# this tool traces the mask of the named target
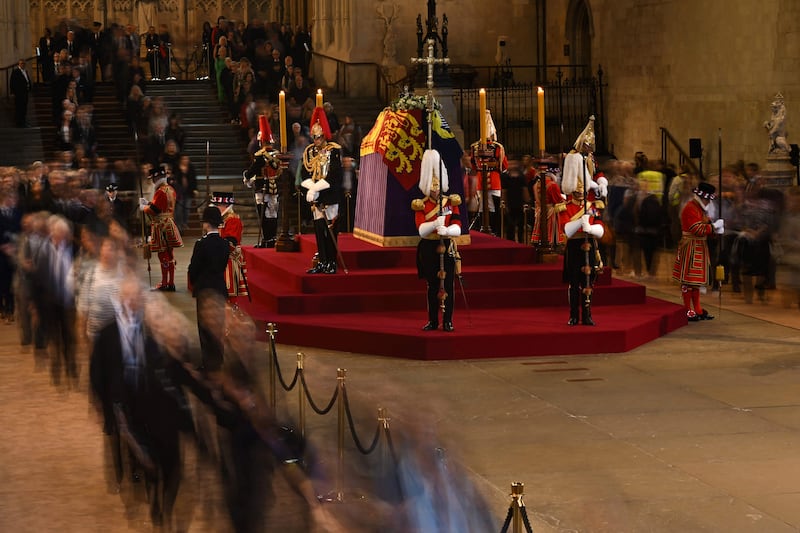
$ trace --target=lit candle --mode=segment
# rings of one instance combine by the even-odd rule
[[[479,141],[480,145],[484,145],[486,143],[487,135],[486,112],[486,93],[485,89],[480,89],[479,93],[480,105],[479,117],[480,123],[480,137]]]
[[[538,124],[539,148],[541,154],[544,154],[545,150],[545,119],[544,96],[544,91],[542,87],[537,87]]]
[[[280,127],[280,134],[281,152],[284,153],[287,151],[287,132],[286,115],[285,92],[280,90],[279,97],[279,105]]]
[[[317,89],[316,98],[316,107],[323,107],[323,96],[322,91],[321,89]]]

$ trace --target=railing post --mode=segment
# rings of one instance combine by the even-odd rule
[[[275,359],[275,355],[273,351],[275,334],[277,331],[275,324],[271,322],[267,324],[268,344],[268,361],[270,393],[270,405],[274,412],[276,407],[277,399],[276,391],[277,369]]]
[[[346,369],[337,368],[338,395],[337,446],[337,470],[335,494],[333,501],[342,503],[344,500],[344,479],[344,447],[346,419],[345,412],[345,400],[344,396]]]
[[[522,515],[522,509],[524,505],[522,498],[524,490],[524,483],[520,482],[513,482],[511,485],[511,493],[513,514],[512,515],[512,533],[524,533],[524,525]]]
[[[299,414],[298,414],[301,436],[305,438],[306,423],[305,412],[305,408],[304,387],[300,386],[298,389],[298,404]],[[297,352],[297,370],[301,375],[304,371],[304,356],[303,352]]]

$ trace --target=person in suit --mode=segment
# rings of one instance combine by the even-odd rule
[[[38,59],[37,60],[41,68],[42,81],[45,83],[49,83],[55,75],[55,66],[52,60],[55,50],[55,42],[52,36],[51,30],[49,28],[45,28],[43,36],[39,40],[37,54]]]
[[[92,26],[92,31],[87,35],[88,47],[91,55],[90,60],[90,72],[87,73],[89,78],[93,81],[97,79],[96,73],[101,54],[101,50],[103,43],[104,35],[101,31],[102,23],[95,21]],[[101,80],[102,78],[102,65],[101,67]]]
[[[211,205],[205,208],[202,217],[204,237],[196,241],[188,269],[188,284],[193,296],[196,300],[198,329],[202,358],[202,369],[207,372],[218,372],[222,366],[223,360],[223,331],[225,319],[224,310],[228,293],[225,277],[230,251],[229,241],[220,236],[219,229],[223,224],[222,215],[216,206]]]
[[[10,80],[11,92],[15,97],[15,118],[16,126],[20,128],[24,128],[28,126],[27,121],[27,111],[29,95],[31,88],[31,81],[30,76],[25,68],[25,59],[20,59],[17,64],[17,68],[13,69]]]

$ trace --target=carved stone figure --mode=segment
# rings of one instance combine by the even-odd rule
[[[790,152],[790,147],[786,140],[786,130],[785,126],[786,112],[784,102],[784,97],[779,92],[775,97],[771,105],[771,116],[770,120],[764,122],[764,126],[767,130],[770,138],[769,153],[786,153]]]

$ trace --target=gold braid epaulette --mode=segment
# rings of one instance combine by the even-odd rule
[[[457,194],[451,194],[453,195],[449,195],[449,199],[452,206],[457,206],[461,205],[462,201],[461,196]]]
[[[425,205],[424,199],[413,199],[411,205],[412,210],[416,211],[420,211],[424,210],[424,203]]]

